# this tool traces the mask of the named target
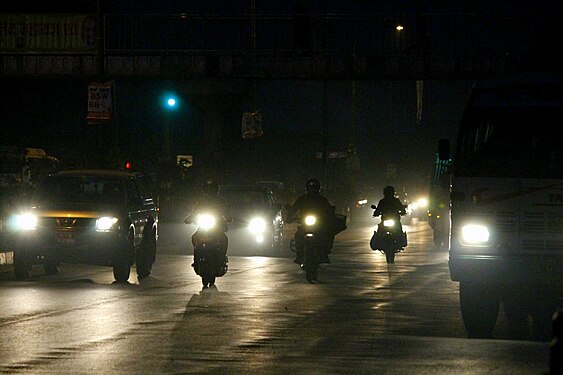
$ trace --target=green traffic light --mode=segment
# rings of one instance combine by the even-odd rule
[[[160,102],[162,107],[167,110],[176,110],[181,105],[181,101],[178,97],[174,92],[169,91],[167,92],[163,92],[160,97],[161,102]]]

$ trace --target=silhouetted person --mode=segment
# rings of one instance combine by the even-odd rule
[[[290,220],[296,215],[306,214],[308,212],[313,212],[322,217],[318,217],[319,223],[319,232],[317,233],[322,243],[323,252],[321,255],[321,263],[331,263],[328,256],[332,247],[334,239],[334,233],[333,229],[334,221],[334,208],[325,196],[320,193],[321,184],[317,178],[311,178],[305,183],[306,193],[297,198],[293,205],[288,207],[287,216]],[[304,232],[300,226],[294,236],[296,243],[296,259],[293,261],[298,264],[303,264],[303,250]]]
[[[223,231],[226,233],[228,229],[226,224],[232,221],[232,217],[227,204],[219,195],[219,186],[214,180],[208,179],[203,185],[203,199],[197,202],[197,203],[188,217],[190,222],[194,222],[197,215],[204,213],[213,213],[221,220],[216,224],[224,226]],[[228,238],[226,234],[219,239],[220,246],[224,251],[226,256],[228,245]],[[194,262],[191,266],[196,267],[195,262],[198,259],[195,253],[195,245],[194,247]]]
[[[395,189],[391,186],[386,186],[383,190],[384,197],[379,201],[373,215],[375,217],[382,215],[382,220],[385,218],[391,218],[397,221],[400,226],[400,216],[406,214],[406,208],[402,203],[395,195]]]

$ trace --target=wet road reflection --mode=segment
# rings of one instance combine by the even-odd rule
[[[320,272],[320,284],[309,285],[302,270],[292,262],[293,254],[286,248],[280,257],[236,256],[237,249],[231,249],[229,271],[210,288],[202,289],[200,278],[191,269],[191,255],[172,241],[162,244],[151,276],[140,282],[132,275],[129,285],[113,285],[111,268],[62,264],[59,275],[47,276],[39,275],[27,282],[17,282],[5,274],[0,275],[0,290],[3,307],[0,314],[0,371],[11,373],[209,373],[318,374],[363,373],[474,373],[476,369],[485,373],[501,368],[501,373],[537,374],[548,365],[547,343],[510,340],[501,318],[494,335],[500,340],[467,340],[459,312],[457,284],[450,280],[447,264],[447,251],[432,249],[428,224],[415,222],[408,226],[409,244],[405,252],[397,254],[395,264],[387,265],[384,255],[368,248],[373,225],[352,225],[338,236],[329,264]]]

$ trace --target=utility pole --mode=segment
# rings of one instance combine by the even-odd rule
[[[328,119],[327,88],[327,82],[326,77],[323,81],[322,106],[323,136],[323,150],[322,155],[323,171],[324,177],[323,179],[325,184],[328,184],[327,177],[328,179],[328,155],[329,133]]]
[[[328,185],[328,158],[329,136],[328,114],[327,81],[327,74],[325,71],[323,82],[322,104],[323,132],[323,152],[322,158],[323,164],[324,182],[327,187]],[[327,28],[327,1],[323,0],[322,3],[323,14],[324,18],[323,23],[323,32],[322,30],[323,38],[322,44],[323,46],[323,51],[326,59],[328,63],[328,46],[327,39],[328,35]]]

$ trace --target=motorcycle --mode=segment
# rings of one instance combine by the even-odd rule
[[[318,272],[321,261],[321,255],[324,250],[323,246],[325,246],[326,242],[319,234],[319,220],[318,215],[312,213],[308,213],[298,217],[298,227],[295,235],[290,244],[292,250],[298,253],[302,252],[302,257],[301,268],[306,272],[306,278],[309,283],[315,283],[318,279]]]
[[[227,229],[227,222],[223,216],[209,212],[196,214],[194,218],[190,215],[184,219],[185,224],[194,224],[198,227],[192,235],[191,240],[194,251],[194,261],[192,265],[196,274],[202,278],[202,283],[204,288],[214,285],[216,278],[225,275],[228,269],[228,258],[226,254],[228,245]]]
[[[297,259],[301,258],[299,264],[306,274],[306,278],[309,283],[315,283],[318,279],[318,273],[321,263],[328,262],[328,255],[333,244],[335,235],[340,232],[346,229],[346,216],[341,214],[334,213],[335,206],[332,211],[334,215],[332,219],[327,222],[323,222],[320,215],[314,212],[309,212],[303,213],[294,219],[290,218],[286,221],[290,222],[295,221],[299,223],[295,234],[290,243],[291,250],[297,253]]]
[[[399,215],[399,221],[396,214],[383,214],[380,222],[370,241],[370,248],[375,251],[378,250],[386,256],[386,262],[390,264],[394,263],[396,253],[403,251],[407,244],[407,234],[402,229]],[[376,209],[376,205],[371,205],[371,209]]]

